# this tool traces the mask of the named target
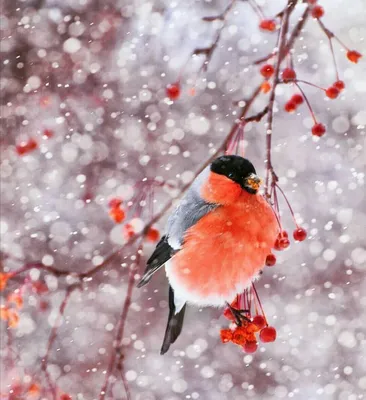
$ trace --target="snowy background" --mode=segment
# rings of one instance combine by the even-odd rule
[[[102,262],[116,247],[123,245],[122,228],[108,217],[108,200],[118,195],[128,199],[133,195],[133,183],[158,176],[181,188],[228,134],[238,109],[234,102],[247,97],[262,78],[250,62],[269,53],[275,45],[277,35],[258,31],[258,18],[246,2],[238,1],[229,16],[218,46],[205,73],[198,73],[203,58],[189,59],[193,50],[211,44],[219,25],[202,21],[201,17],[219,14],[227,5],[227,1],[49,0],[19,1],[1,0],[1,151],[1,265],[7,273],[35,261],[64,271],[83,272]],[[261,346],[255,355],[246,355],[236,345],[220,343],[219,329],[228,325],[217,309],[188,309],[183,334],[165,356],[158,355],[167,319],[167,281],[160,272],[145,289],[135,290],[123,337],[124,373],[134,400],[165,400],[328,399],[353,400],[366,398],[366,238],[365,175],[366,75],[364,58],[356,66],[346,59],[344,50],[335,42],[336,59],[347,88],[337,100],[329,100],[316,88],[304,87],[317,116],[329,129],[321,140],[312,139],[309,111],[303,106],[294,114],[285,113],[282,107],[294,90],[287,86],[278,87],[273,138],[273,164],[299,221],[308,231],[308,239],[279,254],[275,268],[266,268],[257,287],[268,318],[278,331],[278,341]],[[98,399],[104,378],[127,285],[128,266],[137,246],[129,246],[71,296],[49,358],[48,371],[59,388],[74,399]],[[47,294],[25,294],[18,327],[12,330],[13,343],[9,352],[5,323],[1,321],[2,353],[1,392],[5,399],[12,381],[36,382],[42,387],[46,385],[41,366],[51,328],[72,277],[58,277],[32,269],[31,279],[47,283]],[[295,47],[294,62],[298,77],[327,88],[335,79],[328,43],[316,22],[310,19]],[[350,47],[366,54],[366,1],[323,1],[325,25]],[[246,125],[246,156],[252,160],[261,176],[264,172],[264,122]],[[182,94],[176,102],[166,100],[165,86],[175,81],[181,72]],[[39,149],[19,157],[14,146],[32,137],[39,143]],[[165,187],[156,191],[156,212],[178,191]],[[275,15],[286,3],[260,0],[267,17]],[[119,378],[105,398],[118,400],[126,398]],[[26,275],[21,275],[8,283],[4,296],[21,285]],[[253,113],[262,110],[269,100],[265,94],[254,104]],[[285,227],[292,232],[292,221],[283,203]],[[153,244],[144,244],[144,259],[153,250]],[[305,6],[300,4],[294,15],[299,15]],[[166,218],[157,225],[162,230]],[[196,95],[189,91],[195,85]]]

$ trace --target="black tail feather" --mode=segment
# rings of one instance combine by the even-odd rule
[[[175,342],[182,330],[186,305],[184,305],[182,309],[176,314],[175,313],[174,292],[170,285],[169,287],[169,312],[168,321],[163,342],[160,353],[161,355],[165,354],[168,350],[171,344]]]
[[[156,248],[150,258],[148,259],[146,268],[143,277],[137,285],[138,289],[139,288],[147,284],[151,279],[155,272],[159,270],[172,256],[174,252],[167,240],[167,236],[163,236],[157,245]]]

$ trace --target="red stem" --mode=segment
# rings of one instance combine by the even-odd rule
[[[317,122],[316,118],[309,101],[303,90],[298,84],[296,81],[295,84],[301,93],[305,101],[313,119],[315,125]]]

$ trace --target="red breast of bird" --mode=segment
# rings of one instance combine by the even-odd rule
[[[236,294],[242,292],[258,274],[265,264],[266,257],[271,251],[279,231],[278,224],[272,209],[261,194],[251,194],[244,190],[236,183],[225,176],[210,171],[208,176],[199,189],[201,198],[207,202],[221,205],[205,215],[185,232],[183,245],[180,249],[166,264],[166,273],[175,294],[175,299],[181,299],[199,306],[223,306],[226,301],[230,302],[234,299]]]

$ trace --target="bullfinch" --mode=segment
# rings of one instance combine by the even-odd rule
[[[273,247],[279,231],[278,223],[271,207],[258,191],[261,182],[252,163],[247,159],[234,155],[225,155],[216,159],[199,174],[168,220],[165,232],[147,263],[146,269],[138,287],[142,287],[149,282],[154,273],[164,266],[169,283],[169,313],[167,326],[160,354],[166,353],[172,343],[174,343],[181,332],[187,303],[201,307],[210,306],[220,307],[232,302],[236,295],[243,292],[259,274],[265,263],[265,259]]]

